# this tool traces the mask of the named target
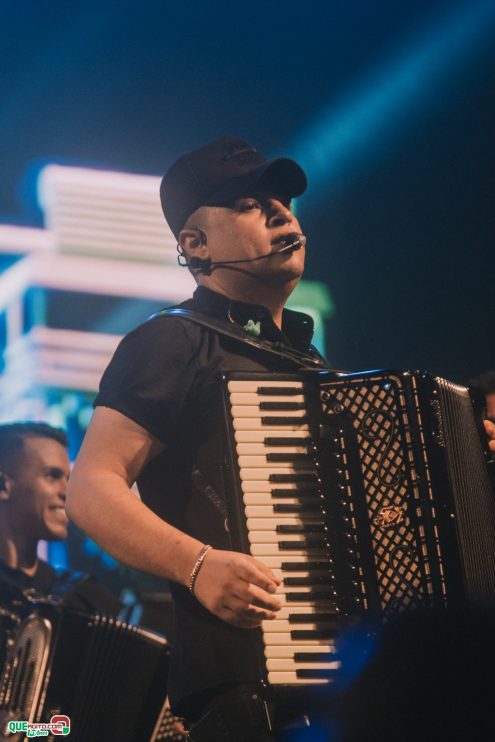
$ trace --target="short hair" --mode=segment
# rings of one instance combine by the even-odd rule
[[[14,422],[0,425],[0,469],[6,470],[11,466],[17,464],[19,459],[23,452],[23,448],[24,440],[28,438],[49,438],[57,442],[66,448],[68,447],[68,437],[63,429],[54,427],[44,422]]]
[[[485,395],[491,394],[495,394],[495,370],[490,370],[479,375],[475,377],[468,382],[468,386],[472,387],[478,390]]]

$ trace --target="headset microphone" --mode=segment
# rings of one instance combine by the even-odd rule
[[[276,251],[276,254],[286,253],[290,254],[298,250],[302,247],[306,245],[306,238],[303,234],[295,233],[286,238],[292,240],[292,241],[285,245],[280,249]],[[288,240],[283,240],[286,242]]]
[[[190,267],[194,270],[198,270],[205,275],[210,275],[212,266],[224,266],[243,263],[249,263],[272,257],[281,254],[290,254],[300,249],[306,245],[306,236],[300,233],[292,233],[283,239],[284,245],[278,250],[250,259],[241,259],[229,261],[212,261],[209,259],[204,259],[192,257],[189,262],[185,259],[185,255],[181,250],[181,246],[177,245],[178,253],[178,262],[181,267]]]

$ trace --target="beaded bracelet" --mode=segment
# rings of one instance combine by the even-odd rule
[[[189,580],[188,587],[190,592],[194,595],[194,585],[202,565],[204,559],[207,553],[212,547],[209,545],[204,545],[201,549],[199,553],[196,561],[192,570]]]

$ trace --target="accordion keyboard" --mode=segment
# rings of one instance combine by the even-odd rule
[[[283,606],[274,620],[263,622],[262,628],[267,676],[269,684],[323,684],[331,681],[339,665],[336,659],[334,641],[337,623],[336,608],[331,588],[330,565],[318,469],[312,454],[312,445],[302,381],[287,381],[229,380],[228,385],[236,447],[238,469],[250,553],[269,567],[283,581],[277,594]]]

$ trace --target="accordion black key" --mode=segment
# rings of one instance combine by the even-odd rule
[[[459,608],[495,605],[495,501],[487,470],[487,453],[483,446],[481,422],[467,389],[421,372],[383,371],[348,374],[312,371],[289,375],[231,373],[224,378],[224,403],[227,431],[229,486],[229,527],[234,548],[251,554],[271,567],[283,581],[279,596],[283,606],[275,620],[263,622],[263,675],[268,684],[311,685],[331,682],[337,668],[334,641],[345,616],[359,615],[382,619],[412,608]]]

